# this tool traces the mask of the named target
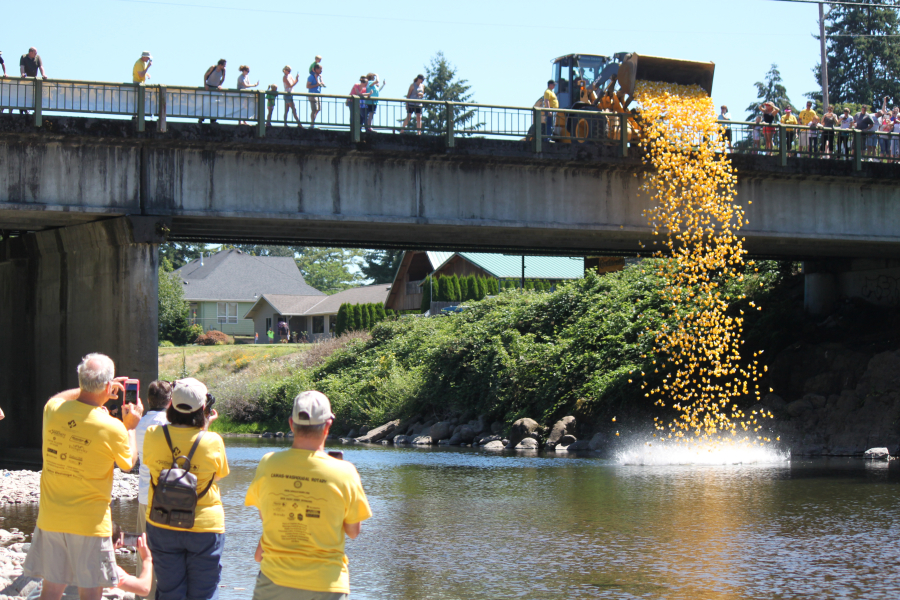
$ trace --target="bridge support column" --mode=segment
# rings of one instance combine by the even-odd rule
[[[0,422],[0,454],[8,464],[40,461],[42,409],[46,400],[55,392],[77,386],[76,366],[86,353],[101,352],[114,358],[117,374],[141,379],[143,392],[157,373],[157,343],[158,244],[163,241],[160,219],[145,217],[123,217],[88,224],[30,234],[0,242],[0,404],[7,418]]]
[[[804,263],[805,286],[804,307],[812,315],[827,315],[835,309],[838,302],[844,299],[858,298],[879,306],[900,306],[900,260],[892,259],[835,259],[822,261],[809,261]]]

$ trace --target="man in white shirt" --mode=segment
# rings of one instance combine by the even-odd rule
[[[169,423],[166,412],[171,403],[172,385],[169,381],[152,381],[148,388],[148,409],[135,428],[138,455],[140,460],[139,481],[139,509],[137,519],[137,532],[143,535],[146,531],[146,520],[147,506],[149,502],[148,496],[151,480],[150,472],[143,459],[143,447],[144,437],[148,428],[153,425],[163,425]],[[147,598],[155,598],[156,578],[154,573],[150,586],[150,591]],[[137,570],[141,573],[142,561],[142,556],[138,553]]]
[[[732,132],[731,128],[727,126],[727,123],[722,123],[725,128],[723,136],[727,143],[727,146],[729,153],[732,149]],[[727,122],[732,120],[726,104],[721,106],[721,111],[717,118],[718,122]]]

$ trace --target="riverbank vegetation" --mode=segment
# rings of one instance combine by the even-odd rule
[[[527,416],[547,425],[566,414],[576,414],[581,422],[606,422],[611,416],[650,412],[653,405],[640,388],[641,374],[648,380],[660,378],[654,342],[657,332],[678,318],[662,305],[655,261],[645,260],[620,272],[599,276],[592,274],[549,292],[509,290],[470,305],[468,310],[436,318],[410,317],[379,323],[369,334],[353,333],[319,344],[303,345],[281,355],[263,345],[262,355],[246,356],[241,346],[222,353],[195,373],[221,399],[222,427],[284,429],[293,396],[303,389],[319,389],[329,396],[338,419],[337,432],[364,425],[373,426],[415,414],[485,416],[508,423]],[[789,263],[764,262],[748,269],[743,282],[731,281],[728,285],[740,285],[748,297],[728,310],[748,312],[745,332],[748,348],[769,349],[783,342],[785,327],[769,328],[767,320],[784,321],[784,311],[792,310],[793,303],[782,301],[794,278]],[[765,308],[762,312],[746,310],[750,301]]]

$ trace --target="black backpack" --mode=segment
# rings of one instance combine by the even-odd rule
[[[154,492],[149,515],[149,520],[154,523],[181,529],[191,529],[194,525],[197,503],[209,490],[215,480],[214,474],[205,490],[197,495],[197,477],[190,472],[191,460],[205,432],[201,431],[197,436],[187,456],[175,456],[167,425],[162,425],[168,446],[173,455],[172,468],[161,470],[156,485],[150,480]],[[179,467],[178,462],[184,458],[184,467]]]

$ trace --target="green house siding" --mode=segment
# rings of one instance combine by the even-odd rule
[[[253,321],[248,319],[240,319],[242,315],[246,314],[254,304],[253,302],[237,302],[236,323],[219,323],[218,302],[214,301],[198,301],[190,303],[190,314],[191,322],[202,325],[204,331],[218,330],[229,335],[252,336],[254,332]]]

